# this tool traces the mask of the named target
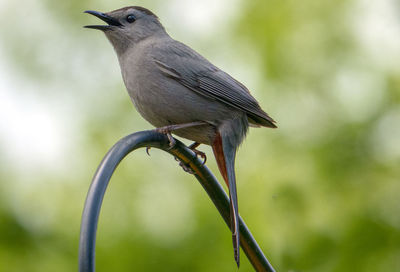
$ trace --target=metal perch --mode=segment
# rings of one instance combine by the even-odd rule
[[[131,134],[118,141],[109,151],[103,159],[94,176],[87,195],[82,217],[79,248],[79,272],[95,272],[95,248],[97,225],[102,202],[107,186],[113,173],[118,165],[127,154],[141,147],[152,147],[161,149],[173,155],[190,168],[213,202],[227,225],[230,226],[230,220],[229,199],[221,185],[210,171],[194,153],[180,141],[176,140],[176,145],[170,149],[168,137],[153,130],[151,131],[144,131]],[[242,219],[240,217],[240,243],[242,248],[256,271],[275,271],[263,253]]]

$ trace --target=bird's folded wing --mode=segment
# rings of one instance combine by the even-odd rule
[[[254,122],[255,125],[260,125],[268,127],[276,127],[275,122],[267,113],[262,110],[258,103],[245,86],[226,73],[209,63],[204,63],[206,60],[198,56],[194,58],[179,55],[174,62],[176,65],[172,67],[161,61],[156,59],[154,61],[164,75],[177,81],[189,89],[199,94],[215,100],[217,100],[228,105],[246,112],[251,122]],[[193,71],[192,67],[198,68],[198,71]]]

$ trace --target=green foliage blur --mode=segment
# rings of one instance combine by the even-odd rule
[[[2,0],[0,4],[0,197],[0,271],[14,272],[76,271],[80,218],[85,198],[92,176],[103,156],[118,139],[132,132],[151,128],[134,109],[124,88],[115,54],[102,33],[81,28],[98,20],[81,12],[88,9],[106,11],[129,5],[141,5],[155,11],[172,36],[194,48],[249,87],[262,106],[278,123],[279,129],[252,129],[238,153],[237,174],[240,212],[276,271],[400,271],[400,15],[400,4],[394,0],[350,0],[328,1],[262,0],[208,1],[160,0],[131,2],[123,1],[71,1],[29,0],[23,2]],[[151,158],[141,149],[124,160],[113,177],[104,200],[99,224],[96,257],[97,271],[236,271],[229,230],[197,181],[181,169],[171,156],[157,150],[151,150]],[[220,177],[209,147],[201,146],[209,158],[207,165]],[[240,271],[254,271],[243,252]]]

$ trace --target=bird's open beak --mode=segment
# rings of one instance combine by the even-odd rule
[[[88,10],[84,12],[95,16],[99,18],[108,24],[109,25],[88,25],[83,27],[88,28],[89,28],[101,30],[108,30],[112,28],[113,27],[119,27],[123,25],[119,22],[119,21],[112,17],[108,15],[97,11]]]

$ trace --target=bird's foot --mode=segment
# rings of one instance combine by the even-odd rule
[[[207,159],[207,157],[205,153],[196,149],[200,144],[201,143],[195,142],[189,146],[190,151],[191,150],[195,153],[196,157],[201,157],[203,160],[202,165],[204,165],[206,163]],[[179,164],[183,169],[186,173],[187,172],[191,174],[194,174],[193,170],[186,164],[182,162],[179,163]],[[176,157],[174,158],[178,161],[179,161]]]
[[[179,166],[181,166],[184,171],[190,174],[195,174],[193,170],[187,165],[182,162],[181,163],[180,161]]]
[[[176,157],[174,157],[175,160],[179,162],[179,166],[181,166],[184,171],[190,174],[194,174],[193,170],[189,167],[189,165],[184,163],[181,161]]]
[[[206,163],[207,159],[207,157],[205,153],[196,149],[200,144],[201,143],[195,142],[189,146],[189,150],[190,148],[196,155],[196,157],[200,156],[203,160],[202,165],[204,165]]]
[[[176,144],[176,142],[171,133],[170,127],[169,126],[165,126],[165,127],[156,128],[155,131],[159,133],[165,134],[168,137],[170,149],[174,147]]]
[[[196,155],[197,158],[198,156],[202,158],[203,160],[202,165],[204,165],[206,163],[207,159],[207,157],[205,153],[196,149],[192,149],[192,150]]]

